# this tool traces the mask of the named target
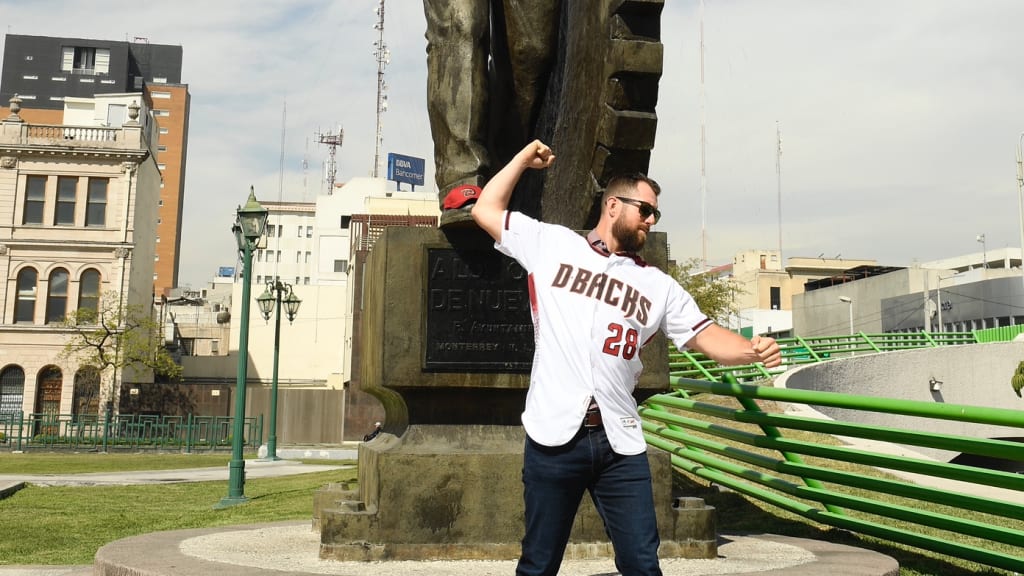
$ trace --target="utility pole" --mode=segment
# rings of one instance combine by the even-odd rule
[[[1022,152],[1022,145],[1024,145],[1024,133],[1022,133],[1018,141],[1017,154],[1017,172],[1018,194],[1018,204],[1020,223],[1021,256],[1022,260],[1021,266],[1022,272],[1022,287],[1024,287],[1024,152]]]
[[[782,230],[782,199],[781,176],[781,157],[782,153],[781,146],[781,133],[779,124],[776,120],[777,134],[777,153],[776,162],[777,182],[778,238],[779,264],[781,269],[785,270],[783,257]]]

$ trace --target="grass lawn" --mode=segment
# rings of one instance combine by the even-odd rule
[[[358,472],[354,469],[247,481],[244,493],[252,500],[245,504],[221,510],[212,509],[227,493],[227,481],[213,482],[130,486],[26,488],[0,502],[0,516],[4,523],[4,538],[0,538],[0,564],[91,564],[96,550],[106,543],[129,536],[157,531],[208,527],[311,518],[313,493],[328,482],[355,481]],[[898,559],[901,576],[935,576],[1004,575],[1008,572],[821,525],[737,493],[710,489],[705,481],[677,472],[676,488],[687,494],[700,496],[717,509],[717,522],[721,532],[771,533],[829,541],[874,550]],[[26,453],[22,454],[0,453],[0,473],[48,474],[192,468],[210,466],[226,466],[231,455]],[[834,438],[801,432],[800,439],[836,443]],[[354,464],[311,459],[309,463]],[[836,462],[836,466],[855,469],[859,467]],[[774,406],[766,402],[763,408],[771,412]],[[873,470],[858,468],[865,474]]]
[[[227,481],[154,485],[86,487],[39,487],[31,485],[0,501],[0,516],[4,524],[4,537],[0,539],[0,564],[91,564],[98,548],[111,541],[148,532],[289,520],[312,519],[313,492],[330,482],[355,481],[356,469],[350,469],[273,478],[247,480],[245,488],[249,503],[220,510],[212,509],[227,493]],[[0,473],[50,474],[76,472],[99,472],[185,468],[227,465],[230,455],[12,454],[0,453]],[[318,460],[320,464],[354,463]]]
[[[121,472],[147,470],[162,470],[226,466],[230,459],[230,453],[208,454],[154,453],[109,453],[27,452],[20,454],[0,452],[0,474],[63,474]]]

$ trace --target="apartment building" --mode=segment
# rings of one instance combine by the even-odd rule
[[[279,346],[279,443],[322,443],[362,437],[375,420],[383,419],[383,410],[377,400],[361,390],[358,381],[358,340],[362,290],[376,287],[363,285],[361,267],[375,240],[387,225],[436,226],[439,213],[436,195],[431,192],[388,191],[388,180],[356,177],[327,195],[318,196],[314,202],[287,202],[259,199],[268,212],[267,227],[253,260],[251,297],[256,299],[275,278],[290,285],[302,304],[293,322],[282,321]],[[235,380],[241,320],[241,298],[244,279],[236,274],[230,304],[230,331],[227,347],[221,346],[217,350],[229,350],[229,356],[193,355],[188,350],[207,350],[208,344],[192,340],[182,357],[183,387],[207,406],[214,406],[213,394],[226,398]],[[250,302],[247,414],[268,413],[274,361],[275,321],[262,318],[255,302]],[[201,318],[194,329],[178,323],[174,328],[179,334],[220,334],[223,327],[203,326]],[[231,405],[221,404],[220,409],[227,411]],[[177,315],[193,322],[193,316]]]
[[[183,208],[190,106],[189,85],[181,83],[182,46],[152,44],[140,37],[130,42],[74,38],[7,34],[0,80],[0,103],[5,103],[17,93],[22,102],[20,115],[26,122],[56,126],[76,123],[65,114],[79,102],[108,94],[141,93],[144,107],[150,109],[158,124],[158,136],[153,143],[161,178],[154,251],[153,292],[159,296],[177,285],[180,259],[181,222]],[[116,128],[127,119],[127,104],[112,102],[100,111],[96,119],[101,125]],[[0,119],[11,111],[6,108],[0,108]]]
[[[43,412],[96,414],[102,403],[118,398],[120,373],[99,384],[89,376],[97,369],[63,357],[61,351],[72,332],[61,323],[67,314],[79,308],[98,308],[105,293],[114,292],[124,306],[148,306],[152,301],[152,281],[160,176],[152,147],[152,123],[140,121],[140,105],[126,105],[126,120],[118,127],[33,124],[20,117],[20,98],[10,98],[7,117],[0,119],[0,274],[4,280],[0,285],[0,414]]]

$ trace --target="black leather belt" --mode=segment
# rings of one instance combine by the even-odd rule
[[[600,410],[595,408],[587,411],[585,414],[582,425],[585,428],[599,428],[603,426],[602,416]]]

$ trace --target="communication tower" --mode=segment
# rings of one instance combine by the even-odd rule
[[[328,195],[333,194],[337,170],[336,157],[336,149],[342,145],[343,137],[343,130],[339,125],[337,133],[322,133],[318,131],[316,135],[318,143],[329,146],[329,154],[326,169],[326,175],[328,186]]]
[[[375,10],[378,20],[374,27],[378,32],[378,40],[374,42],[375,49],[374,54],[377,64],[377,96],[376,119],[376,140],[374,160],[372,174],[375,179],[379,176],[380,158],[382,143],[382,114],[387,111],[387,85],[384,78],[385,67],[390,63],[390,53],[384,40],[384,32],[385,0],[379,0],[379,5]]]

